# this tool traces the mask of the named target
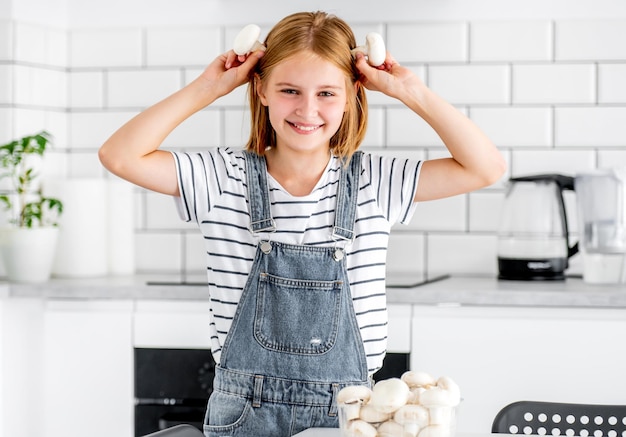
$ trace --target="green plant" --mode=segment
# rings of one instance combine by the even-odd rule
[[[44,196],[40,187],[32,187],[37,179],[37,174],[36,170],[29,161],[29,156],[43,156],[52,138],[48,132],[42,131],[34,135],[23,137],[0,146],[0,179],[9,178],[12,188],[10,193],[0,195],[0,202],[6,211],[15,211],[15,217],[9,221],[19,227],[29,228],[46,225],[57,225],[56,220],[46,221],[48,214],[57,218],[63,211],[63,203],[58,199]]]

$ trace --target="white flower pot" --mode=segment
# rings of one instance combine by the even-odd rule
[[[0,229],[0,253],[8,280],[12,282],[37,283],[45,282],[50,278],[55,255],[59,229],[55,227],[26,228],[6,227]]]

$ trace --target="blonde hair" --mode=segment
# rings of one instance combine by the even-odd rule
[[[366,133],[368,115],[365,89],[358,80],[359,74],[350,51],[356,47],[356,40],[352,31],[345,21],[333,15],[318,11],[296,13],[286,17],[276,24],[267,36],[264,42],[267,50],[257,65],[254,73],[262,81],[270,75],[274,67],[291,56],[303,51],[308,51],[333,64],[346,74],[347,107],[339,129],[330,139],[330,150],[335,156],[348,159],[359,147]],[[276,134],[270,123],[268,108],[262,104],[257,92],[257,81],[252,77],[247,88],[251,112],[251,134],[245,149],[263,155],[266,149],[276,145]]]

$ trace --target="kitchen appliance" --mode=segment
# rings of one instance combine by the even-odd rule
[[[581,236],[580,241],[583,264],[583,281],[591,283],[624,283],[626,279],[625,263],[626,259],[626,200],[625,196],[626,168],[608,169],[578,174],[575,180],[575,186],[577,198],[579,225]]]
[[[556,174],[543,174],[511,178],[508,182],[498,233],[498,244],[497,248],[499,279],[518,280],[562,280],[571,256],[578,252],[578,243],[570,247],[569,242],[568,224],[563,196],[563,190],[574,190],[574,177]]]
[[[137,437],[182,424],[190,424],[201,430],[208,399],[212,389],[215,364],[210,351],[205,349],[134,348],[135,423],[135,436]]]

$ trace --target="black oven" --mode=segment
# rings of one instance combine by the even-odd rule
[[[191,424],[201,430],[208,398],[212,390],[215,365],[209,350],[201,349],[181,349],[135,348],[134,355],[135,437],[138,437],[179,424]],[[408,353],[387,353],[383,367],[374,375],[374,379],[378,380],[401,376],[410,366]]]
[[[135,437],[138,437],[182,423],[194,425],[201,430],[208,398],[212,390],[215,365],[210,351],[205,349],[174,349],[134,348],[134,389],[135,405],[134,409]]]

